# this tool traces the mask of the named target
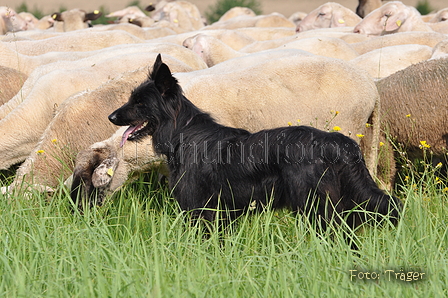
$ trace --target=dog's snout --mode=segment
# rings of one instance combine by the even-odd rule
[[[109,121],[113,123],[114,125],[117,119],[116,113],[113,113],[108,116]]]

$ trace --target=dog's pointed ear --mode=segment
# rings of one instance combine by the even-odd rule
[[[152,69],[152,72],[149,73],[149,79],[154,80],[157,73],[160,67],[163,63],[161,58],[161,54],[159,53],[157,56]]]
[[[162,95],[166,95],[170,89],[171,90],[177,83],[177,80],[173,77],[169,68],[166,64],[162,62],[160,54],[159,54],[155,62],[153,69],[153,71],[150,77],[154,82],[157,88]]]

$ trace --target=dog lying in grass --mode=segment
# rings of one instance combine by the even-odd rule
[[[252,133],[245,130],[220,125],[208,114],[200,110],[185,97],[177,81],[159,55],[147,80],[133,91],[128,102],[111,114],[108,119],[118,126],[129,126],[122,136],[122,145],[127,141],[138,141],[148,135],[152,137],[155,152],[166,156],[169,170],[169,182],[174,197],[178,202],[182,210],[190,211],[194,217],[214,221],[218,210],[226,210],[232,220],[249,208],[268,206],[275,208],[286,207],[310,216],[324,229],[332,219],[339,223],[344,218],[349,226],[356,227],[370,217],[379,218],[378,214],[390,216],[391,221],[396,222],[399,216],[400,202],[397,198],[388,195],[378,188],[368,172],[359,147],[353,139],[336,132],[325,132],[308,126],[284,127]],[[78,186],[74,184],[72,190]]]

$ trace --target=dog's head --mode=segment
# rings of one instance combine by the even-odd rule
[[[127,140],[137,141],[149,135],[151,136],[159,129],[160,125],[169,122],[175,122],[175,118],[177,114],[182,96],[182,91],[176,80],[172,75],[168,66],[162,62],[160,53],[156,59],[153,68],[146,81],[132,91],[131,95],[127,103],[113,112],[108,118],[114,124],[120,126],[130,126],[124,133],[121,143],[122,147]]]

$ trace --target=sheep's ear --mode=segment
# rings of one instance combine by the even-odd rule
[[[407,17],[407,13],[403,11],[402,13],[400,10],[400,12],[393,15],[387,18],[385,22],[386,22],[385,27],[385,31],[394,31],[400,28],[403,22],[404,23],[406,21]]]
[[[62,14],[58,12],[56,12],[52,14],[51,17],[53,19],[56,21],[60,21],[61,22],[63,21],[62,16]]]
[[[90,13],[86,13],[85,16],[84,21],[95,20],[99,18],[100,16],[101,18],[102,13],[98,10],[94,10],[94,11]]]
[[[346,26],[345,19],[344,21],[344,16],[342,12],[336,11],[338,12],[333,12],[332,18],[331,21],[331,26],[332,28],[337,27],[342,27]]]

